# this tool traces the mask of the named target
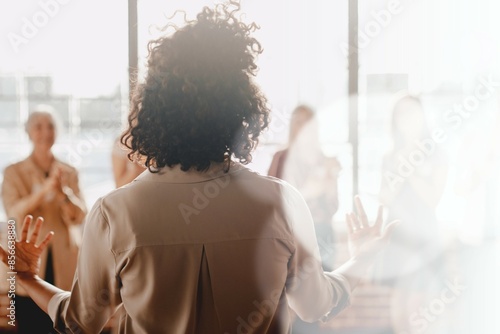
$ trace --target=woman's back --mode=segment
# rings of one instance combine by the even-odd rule
[[[221,177],[190,183],[168,180],[162,175],[147,173],[141,176],[129,186],[112,193],[102,201],[103,215],[109,219],[112,247],[116,254],[117,271],[122,283],[121,296],[128,315],[124,326],[132,328],[132,332],[197,333],[236,333],[239,326],[251,326],[253,330],[279,326],[276,302],[283,297],[288,261],[291,255],[292,236],[280,209],[280,184],[257,176],[246,170],[240,170]],[[254,316],[249,321],[248,316],[259,309],[254,304],[260,305],[264,300],[271,300],[272,294],[276,299],[271,314]]]

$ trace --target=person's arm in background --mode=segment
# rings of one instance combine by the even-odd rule
[[[282,166],[283,162],[282,159],[284,152],[285,151],[279,151],[274,154],[273,157],[271,164],[268,171],[268,176],[277,177],[275,178],[279,178],[283,175],[278,175],[280,174],[280,170],[284,167]]]
[[[321,263],[318,246],[310,213],[303,199],[297,191],[286,191],[285,200],[287,204],[288,218],[291,224],[295,238],[296,247],[289,265],[289,271],[287,281],[287,294],[290,306],[303,321],[313,322],[319,320],[325,321],[337,314],[348,305],[351,293],[359,283],[375,260],[378,253],[382,250],[390,235],[395,225],[391,223],[386,230],[382,232],[382,223],[381,210],[376,224],[370,227],[358,198],[357,200],[359,216],[349,215],[349,235],[351,255],[351,259],[336,270],[329,272],[324,272]]]
[[[126,159],[124,159],[121,153],[122,152],[115,152],[118,148],[114,148],[112,154],[112,163],[113,175],[116,187],[120,187],[125,184],[123,180],[123,179],[127,172],[127,163]]]
[[[71,292],[64,291],[42,280],[38,275],[40,255],[52,236],[49,233],[39,247],[35,246],[42,219],[37,220],[36,227],[29,237],[27,224],[24,225],[21,240],[15,243],[16,267],[18,281],[41,309],[48,313],[54,323],[54,328],[63,333],[99,333],[121,302],[119,291],[119,283],[116,278],[114,254],[111,249],[109,237],[110,233],[108,224],[101,211],[101,200],[98,200],[89,214],[84,229],[83,242],[80,252],[76,271]],[[8,251],[2,246],[0,253],[3,263],[8,264]],[[28,216],[24,222],[29,222],[33,219]]]
[[[43,182],[42,187],[38,190],[33,192],[26,196],[22,196],[19,189],[22,187],[22,182],[21,177],[16,170],[14,166],[8,166],[4,172],[4,178],[2,184],[2,198],[4,207],[9,218],[18,218],[23,217],[39,208],[43,203],[47,194],[57,189],[59,183],[56,177],[51,175]]]
[[[63,199],[61,202],[61,211],[64,222],[68,225],[79,225],[82,223],[87,211],[83,198],[80,191],[77,171],[73,169],[61,173],[64,173],[61,178],[62,192],[64,194]]]

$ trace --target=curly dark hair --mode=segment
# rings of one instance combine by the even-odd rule
[[[231,2],[217,5],[213,10],[205,6],[194,21],[187,21],[185,26],[176,30],[173,34],[149,42],[148,72],[144,83],[137,86],[131,104],[131,111],[128,118],[129,127],[121,137],[121,143],[130,149],[129,160],[141,158],[152,173],[162,167],[180,165],[183,172],[195,167],[199,171],[206,171],[212,162],[223,162],[233,156],[245,165],[252,160],[251,152],[256,147],[260,133],[269,125],[269,111],[265,97],[253,81],[257,69],[255,58],[263,51],[260,43],[250,35],[258,28],[254,23],[246,25],[234,15],[240,10],[239,2]]]

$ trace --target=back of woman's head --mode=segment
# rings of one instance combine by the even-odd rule
[[[259,135],[268,125],[269,112],[265,98],[253,81],[257,68],[254,58],[262,52],[260,44],[250,34],[257,28],[255,24],[245,25],[235,16],[240,4],[232,2],[210,9],[206,7],[197,15],[196,21],[188,21],[185,26],[171,35],[149,42],[148,71],[145,82],[139,86],[133,98],[129,120],[129,128],[122,137],[121,142],[132,150],[128,157],[140,156],[149,168],[153,169],[180,164],[182,170],[196,169],[200,171],[208,169],[212,162],[222,162],[232,155],[243,163],[251,162],[251,153],[257,144]]]

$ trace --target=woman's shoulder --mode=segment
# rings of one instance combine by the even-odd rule
[[[259,172],[250,169],[246,169],[245,173],[239,174],[247,178],[251,181],[252,186],[258,189],[263,193],[267,193],[271,194],[276,195],[276,193],[281,196],[297,196],[301,197],[300,192],[292,185],[288,182],[280,178],[273,176],[260,174]]]
[[[249,168],[245,167],[242,167],[238,172],[238,177],[243,178],[250,179],[253,181],[258,182],[262,182],[270,184],[279,184],[286,183],[286,182],[276,177],[262,174],[259,172]]]
[[[31,162],[29,158],[29,157],[24,159],[10,164],[5,167],[4,171],[4,175],[7,174],[15,173],[21,171],[22,171],[31,166]]]

